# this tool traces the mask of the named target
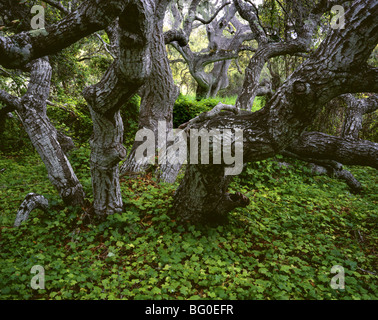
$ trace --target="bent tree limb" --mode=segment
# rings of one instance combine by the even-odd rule
[[[360,182],[356,179],[350,171],[344,169],[338,170],[334,168],[329,168],[329,173],[328,173],[332,178],[332,176],[338,179],[344,180],[349,187],[352,193],[360,193],[362,190],[362,186]]]
[[[50,26],[46,26],[46,29],[40,30],[25,31],[9,37],[0,36],[0,64],[5,67],[10,68],[23,68],[25,64],[33,60],[58,52],[81,39],[99,30],[103,29],[111,23],[119,14],[123,12],[130,0],[87,0],[80,5],[77,10],[67,15],[60,21]]]
[[[286,156],[299,159],[316,165],[314,171],[321,173],[325,173],[330,176],[346,181],[352,192],[357,193],[361,191],[362,187],[358,180],[348,171],[342,168],[342,164],[330,159],[336,159],[344,164],[363,165],[369,164],[370,166],[375,167],[378,160],[377,157],[378,144],[368,141],[358,140],[359,133],[362,128],[362,121],[365,114],[373,112],[378,109],[378,97],[376,94],[364,99],[357,99],[353,94],[345,94],[340,97],[348,104],[346,116],[344,121],[340,138],[316,132],[306,132],[287,149],[282,154]],[[299,152],[300,154],[292,152]]]
[[[320,175],[327,174],[328,176],[342,180],[347,184],[353,193],[358,193],[362,190],[362,186],[360,182],[347,170],[343,169],[343,165],[342,164],[332,160],[322,160],[304,157],[302,157],[294,153],[284,150],[281,154],[287,157],[300,160],[312,164],[312,171],[314,175]]]
[[[20,99],[4,92],[0,93],[0,100],[8,104],[17,110],[23,124],[24,128],[46,167],[49,179],[54,186],[58,191],[62,199],[66,204],[75,206],[83,204],[85,195],[83,189],[70,164],[59,142],[60,137],[57,131],[48,118],[46,114],[46,102],[50,91],[51,67],[47,58],[42,58],[31,62],[29,66],[31,70],[30,75],[30,80],[26,94]]]
[[[252,5],[240,0],[234,0],[237,10],[243,18],[249,22],[251,29],[255,32],[258,43],[258,48],[250,60],[245,72],[244,83],[241,92],[236,101],[236,107],[251,110],[255,97],[260,95],[261,86],[259,83],[261,73],[265,65],[271,58],[288,54],[293,55],[299,53],[309,52],[311,47],[312,36],[323,14],[328,8],[323,0],[324,7],[320,6],[314,6],[306,13],[303,7],[299,6],[299,10],[303,10],[301,19],[305,22],[300,21],[301,29],[294,25],[293,27],[298,30],[298,37],[284,42],[270,42],[268,36],[265,31],[261,26],[257,12],[254,10]]]
[[[343,30],[332,30],[313,55],[300,66],[283,84],[269,101],[264,108],[254,113],[237,115],[229,114],[206,121],[196,128],[214,129],[233,128],[243,129],[244,136],[243,157],[245,163],[269,158],[287,148],[297,139],[313,120],[325,103],[342,94],[350,92],[373,92],[378,79],[375,75],[374,82],[361,82],[361,74],[369,74],[374,78],[371,68],[366,67],[366,62],[378,41],[378,18],[375,13],[378,7],[378,3],[374,1],[355,1],[346,13],[346,21],[350,21]],[[216,206],[229,196],[226,191],[227,185],[221,177],[225,165],[213,165],[219,169],[202,170],[200,165],[188,165],[183,181],[177,190],[173,205],[176,214],[186,219],[192,219],[198,221],[206,221],[209,216],[224,215],[224,206],[220,206],[221,210]],[[366,165],[375,165],[377,157],[366,153]],[[194,202],[197,208],[189,209]],[[217,190],[224,190],[223,194]],[[213,174],[215,179],[210,180]]]
[[[248,26],[241,23],[236,17],[236,8],[231,2],[227,2],[215,9],[210,19],[205,20],[197,16],[196,12],[201,1],[197,0],[192,0],[189,5],[187,14],[184,19],[176,7],[176,4],[172,4],[172,13],[175,20],[174,28],[178,26],[183,21],[182,35],[189,37],[193,29],[203,24],[206,28],[207,37],[209,42],[207,49],[196,52],[192,51],[191,46],[183,41],[177,42],[183,37],[168,37],[169,33],[167,35],[167,40],[173,39],[170,43],[182,57],[187,65],[190,73],[197,83],[196,99],[216,96],[218,91],[227,87],[229,83],[227,74],[232,59],[237,59],[240,51],[243,50],[243,42],[256,38]],[[212,71],[205,71],[205,67],[213,63]],[[227,30],[232,36],[225,36]],[[177,31],[173,34],[179,35],[181,31]],[[198,25],[193,24],[195,21],[199,21]],[[232,32],[227,29],[231,26]],[[227,6],[227,10],[223,9]]]
[[[48,200],[41,195],[36,194],[32,193],[29,193],[25,198],[20,207],[17,213],[17,215],[14,223],[14,227],[19,227],[23,221],[26,221],[33,210],[38,209],[44,210],[44,211],[48,209]]]
[[[286,150],[294,153],[300,156],[309,158],[334,160],[347,165],[354,165],[369,166],[378,170],[378,143],[376,143],[364,140],[349,140],[339,137],[332,136],[318,132],[304,132],[301,136],[292,143]]]

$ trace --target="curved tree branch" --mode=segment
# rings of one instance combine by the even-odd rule
[[[356,165],[369,166],[378,169],[378,144],[364,140],[349,140],[339,137],[332,136],[318,132],[304,132],[301,136],[290,145],[287,150],[301,156],[309,158],[334,160],[347,165]]]
[[[21,100],[17,97],[16,97],[1,89],[0,90],[0,102],[1,102],[6,105],[7,110],[6,113],[10,112],[14,110],[20,110],[21,106]]]
[[[34,30],[26,32],[22,32],[9,37],[0,36],[0,64],[8,68],[21,68],[27,63],[38,58],[58,52],[86,36],[104,28],[108,25],[119,15],[124,11],[129,1],[125,0],[118,1],[114,0],[109,1],[101,0],[91,1],[87,0],[76,10],[57,23],[40,30]]]
[[[231,4],[231,2],[226,2],[218,8],[212,16],[207,20],[205,20],[197,16],[195,16],[194,20],[200,21],[203,25],[209,24],[214,20],[222,9],[227,6]]]
[[[358,193],[362,190],[362,186],[360,182],[347,170],[343,169],[343,165],[333,160],[324,160],[311,158],[307,158],[285,150],[281,154],[287,157],[301,160],[309,163],[313,165],[313,174],[327,174],[328,176],[342,180],[344,180],[349,187],[353,193]]]
[[[14,227],[18,227],[22,224],[21,223],[27,220],[31,212],[36,209],[40,209],[44,211],[48,209],[49,204],[47,199],[41,195],[36,194],[32,193],[29,193],[25,198],[20,207],[17,213],[17,215],[14,223]]]
[[[165,44],[169,44],[175,41],[176,42],[178,43],[180,47],[185,47],[189,42],[188,36],[181,30],[170,30],[164,33],[164,40]]]
[[[44,2],[48,3],[48,4],[57,9],[66,14],[69,14],[70,12],[65,6],[64,7],[60,1],[50,0],[44,0]]]

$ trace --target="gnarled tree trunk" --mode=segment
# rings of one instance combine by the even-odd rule
[[[366,99],[356,99],[352,94],[347,94],[342,96],[346,101],[348,105],[346,116],[342,129],[341,136],[344,138],[354,140],[358,140],[360,132],[362,128],[363,115],[373,112],[378,109],[378,95],[376,94]]]
[[[127,153],[123,145],[123,126],[119,108],[138,90],[150,73],[151,67],[150,37],[152,32],[153,13],[154,9],[148,1],[139,1],[131,2],[119,16],[118,29],[119,52],[117,58],[109,68],[99,83],[84,90],[84,95],[90,109],[93,122],[93,134],[90,141],[91,149],[91,170],[95,212],[99,215],[107,215],[122,211],[123,205],[119,179],[119,162],[125,158]]]
[[[181,218],[187,221],[198,223],[215,224],[227,221],[227,214],[234,209],[238,207],[246,207],[249,203],[249,199],[240,193],[229,193],[227,189],[232,179],[232,176],[224,176],[224,167],[220,165],[187,165],[185,175],[179,187],[176,191],[174,204],[172,209],[179,214]]]
[[[158,133],[158,125],[160,120],[165,123],[166,132],[161,134],[167,135],[173,128],[173,105],[178,96],[179,91],[174,83],[167,55],[163,30],[163,23],[165,11],[169,1],[163,0],[158,3],[153,24],[152,34],[150,36],[151,46],[150,44],[151,58],[151,74],[143,86],[141,94],[141,102],[138,127],[140,129],[149,129],[154,133],[156,150],[165,147],[159,144]],[[136,151],[143,142],[139,141],[135,141],[127,159],[121,167],[121,174],[133,176],[147,169],[150,164],[142,161],[136,158]],[[159,169],[168,171],[169,167],[162,167]]]

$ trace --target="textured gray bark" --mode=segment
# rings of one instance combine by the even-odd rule
[[[342,96],[347,103],[348,107],[344,123],[342,129],[341,136],[344,138],[357,140],[359,137],[359,133],[362,128],[363,115],[373,112],[378,109],[378,95],[376,94],[366,99],[356,99],[352,94],[347,94]]]
[[[286,149],[289,151],[304,157],[320,159],[331,159],[342,163],[346,165],[356,165],[369,166],[378,169],[378,144],[364,140],[351,140],[333,136],[318,132],[305,132]]]
[[[17,213],[16,218],[14,223],[14,227],[18,227],[22,224],[21,223],[27,220],[31,212],[36,209],[47,210],[48,208],[48,200],[41,195],[36,194],[32,193],[29,193],[25,198],[20,207]]]
[[[300,41],[296,41],[292,43],[267,43],[259,47],[259,48],[251,59],[246,69],[244,82],[242,90],[236,101],[236,106],[241,109],[251,110],[255,98],[259,95],[270,92],[268,88],[265,92],[261,92],[260,76],[265,65],[269,60],[271,58],[287,54],[294,54],[294,53],[307,51],[308,49],[304,43]]]
[[[331,176],[333,176],[338,179],[344,180],[349,187],[352,193],[360,193],[362,190],[362,186],[360,182],[356,179],[350,171],[343,169],[338,170],[334,168],[329,168],[329,173],[327,173]]]
[[[224,176],[224,167],[219,165],[187,165],[184,178],[176,191],[175,200],[172,209],[183,219],[195,223],[217,224],[225,221],[229,212],[237,207],[246,207],[249,203],[249,199],[240,193],[227,193],[228,186],[231,181],[231,177]]]
[[[119,110],[123,103],[141,87],[151,73],[151,50],[155,10],[153,1],[113,1],[93,0],[83,2],[81,6],[58,23],[39,31],[25,32],[8,37],[0,36],[0,64],[9,68],[24,68],[26,64],[40,57],[57,52],[85,36],[109,26],[118,17],[118,48],[115,61],[99,83],[86,89],[84,93],[92,115],[94,131],[91,141],[91,167],[95,212],[100,215],[122,211],[122,200],[119,182],[119,161],[127,155],[121,141],[123,128]],[[343,30],[334,30],[307,61],[287,79],[263,109],[253,114],[226,112],[190,124],[193,128],[220,129],[239,128],[244,129],[244,161],[253,161],[268,158],[291,146],[311,122],[324,103],[341,94],[349,92],[378,92],[377,70],[365,64],[378,40],[377,1],[354,1],[345,19],[350,21]],[[216,220],[218,216],[224,216],[235,207],[248,205],[248,199],[239,194],[228,194],[227,187],[232,178],[224,176],[224,165],[214,166],[188,165],[184,179],[175,196],[174,207],[177,214],[188,220]],[[81,194],[70,166],[63,170],[56,164],[65,158],[53,129],[43,116],[43,104],[46,100],[46,77],[50,72],[43,66],[45,59],[40,59],[41,65],[34,70],[37,79],[28,89],[34,92],[18,100],[0,92],[0,98],[21,109],[26,129],[30,132],[33,143],[43,156],[43,151],[53,152],[54,156],[45,158],[50,177],[62,190],[61,195],[68,203],[72,198],[79,199]],[[314,28],[316,21],[330,1],[320,1],[316,9],[311,12],[298,34],[307,43],[288,43],[284,50],[307,44],[309,34]],[[275,49],[283,51],[281,44],[270,45],[266,40],[257,20],[249,15],[250,28],[254,33],[247,32],[248,37],[254,36],[268,53],[260,57],[270,56]],[[214,46],[200,58],[207,58],[206,62],[199,60],[199,66],[232,58],[238,52],[233,48],[229,53]],[[364,147],[362,151],[364,164],[376,167],[376,147],[359,142]],[[195,20],[200,21],[190,9],[188,17],[184,22],[184,34],[189,34]],[[359,148],[348,147],[350,160],[354,163],[362,161],[350,155]],[[252,76],[252,80],[245,89],[254,92],[251,87],[256,81]],[[335,157],[345,157],[344,150],[338,150]],[[190,6],[195,9],[200,0],[193,0]],[[186,58],[189,64],[193,57],[189,50]],[[247,104],[241,103],[240,108],[248,108]],[[204,21],[210,25],[215,19]],[[324,156],[330,151],[325,147]],[[200,80],[206,80],[202,74]],[[72,186],[69,181],[76,182]]]
[[[63,133],[61,131],[57,130],[57,139],[62,149],[66,155],[73,149],[75,148],[75,145],[72,139],[73,138],[71,138],[67,136]]]
[[[335,168],[332,166],[322,165],[320,166],[313,164],[313,174],[316,175],[320,175],[325,174],[329,176],[337,179],[344,180],[345,182],[349,187],[352,193],[360,193],[362,189],[362,186],[360,182],[347,170],[343,169]]]
[[[109,34],[114,28],[113,22],[118,18],[116,40],[117,44],[116,59],[98,84],[85,89],[83,94],[88,103],[91,113],[94,130],[91,141],[91,169],[95,212],[100,215],[122,211],[122,201],[119,183],[119,161],[125,158],[126,151],[122,144],[123,127],[119,109],[126,100],[131,97],[142,84],[150,72],[150,53],[149,48],[150,36],[152,32],[153,10],[154,3],[150,1],[111,1],[95,0],[83,2],[77,10],[65,16],[61,21],[48,27],[44,30],[36,30],[28,32],[22,32],[13,36],[5,37],[0,36],[0,64],[9,68],[23,68],[29,62],[37,58],[57,52],[84,37],[96,31],[108,27]],[[59,174],[73,174],[72,170],[61,171],[56,163],[62,159],[59,153],[50,158],[44,159],[51,168],[50,177],[55,184],[62,184],[66,187],[67,181],[61,181]],[[42,138],[46,132],[51,133],[53,129],[41,120],[36,122],[44,129],[39,132],[32,132],[31,138],[37,149],[45,149],[44,142]],[[57,151],[58,145],[56,134],[50,134],[48,143],[53,151]],[[34,127],[29,120],[34,116],[30,111],[23,114],[27,119],[25,123],[25,128]],[[21,104],[28,107],[33,103],[32,96],[27,96]],[[71,188],[61,196],[65,199],[70,198],[75,190]],[[1,98],[10,100],[3,93]]]
[[[244,129],[244,161],[254,161],[268,158],[280,152],[290,146],[302,133],[311,122],[324,104],[333,98],[347,92],[366,91],[374,91],[377,82],[376,71],[366,66],[366,62],[378,41],[378,26],[376,12],[378,5],[377,1],[355,1],[351,7],[346,13],[346,19],[353,22],[346,25],[345,30],[332,30],[327,37],[312,56],[301,65],[285,82],[278,90],[263,109],[254,113],[238,115],[228,114],[204,121],[200,127],[208,129],[237,128]],[[223,205],[219,211],[216,206],[211,206],[211,214],[207,210],[211,203],[220,203],[229,196],[226,192],[227,185],[222,178],[224,165],[220,165],[203,170],[200,165],[188,165],[184,179],[176,193],[173,206],[176,213],[185,219],[197,221],[203,216],[212,215],[224,215]],[[375,166],[377,156],[366,154],[364,163]],[[374,82],[367,82],[361,81],[363,75],[368,75]],[[215,171],[213,180],[207,179],[206,172]]]
[[[21,107],[19,114],[23,122],[24,127],[30,138],[33,145],[41,157],[47,169],[50,181],[56,187],[65,203],[72,205],[81,205],[84,201],[84,193],[82,187],[75,174],[67,158],[58,141],[58,135],[57,131],[51,124],[46,115],[46,101],[49,95],[50,82],[51,76],[51,68],[47,59],[39,59],[31,63],[31,76],[27,93],[21,98]]]
[[[50,91],[51,67],[47,58],[41,58],[30,63],[29,67],[31,71],[27,93],[20,99],[0,90],[0,100],[6,103],[17,111],[23,123],[24,128],[46,167],[50,181],[58,191],[64,202],[69,205],[80,205],[84,203],[84,194],[82,186],[73,171],[72,167],[67,158],[59,142],[62,137],[53,126],[46,115],[46,102]]]
[[[72,12],[57,23],[50,26],[46,26],[46,30],[35,30],[22,32],[9,37],[0,36],[0,64],[8,68],[21,68],[27,63],[38,58],[58,52],[63,49],[82,38],[91,34],[96,31],[103,29],[111,23],[119,14],[123,12],[130,1],[128,0],[89,0],[83,2],[76,11]]]
[[[284,150],[281,154],[288,157],[301,160],[307,162],[309,162],[312,167],[312,173],[315,175],[326,175],[342,180],[344,180],[349,187],[353,193],[358,193],[362,190],[362,186],[360,182],[347,170],[343,169],[343,165],[333,160],[322,160],[313,158],[303,157],[291,152]]]
[[[334,160],[340,161],[344,164],[355,165],[366,165],[377,168],[378,144],[368,141],[358,140],[359,133],[362,128],[362,122],[364,114],[374,112],[378,107],[377,95],[372,95],[368,98],[364,99],[357,99],[351,94],[346,94],[341,96],[347,102],[348,107],[345,119],[342,128],[341,137],[335,137],[316,132],[306,132],[288,148],[282,154],[316,164],[315,171],[343,180],[347,183],[353,193],[359,193],[362,189],[361,183],[348,171],[342,168],[342,165]]]
[[[158,136],[158,121],[164,121],[168,133],[173,127],[173,105],[178,96],[179,91],[174,83],[166,51],[165,39],[168,35],[163,33],[163,20],[168,1],[164,0],[159,2],[154,16],[153,29],[150,39],[151,43],[150,47],[151,55],[151,74],[143,86],[141,93],[141,102],[138,127],[141,129],[145,128],[153,131],[155,136],[155,146],[159,149],[164,146],[159,145]],[[121,174],[132,176],[141,172],[148,168],[149,164],[143,164],[135,158],[136,149],[143,143],[135,141],[127,159],[121,168]],[[170,180],[169,176],[175,175],[175,169],[166,166],[160,167],[161,174],[168,177],[162,177],[163,180]]]
[[[154,7],[147,0],[130,3],[119,17],[118,30],[119,51],[116,59],[107,71],[99,83],[85,89],[83,93],[90,109],[93,122],[93,134],[90,141],[91,149],[91,170],[95,212],[99,215],[107,215],[122,211],[123,207],[119,178],[119,162],[126,158],[127,152],[123,145],[123,125],[119,110],[122,105],[139,89],[151,72],[151,62],[150,39],[152,32]]]
[[[1,111],[1,115],[3,116],[7,113],[18,109],[20,108],[20,100],[19,98],[12,95],[5,91],[0,89],[0,102],[1,102],[6,106],[0,110]]]

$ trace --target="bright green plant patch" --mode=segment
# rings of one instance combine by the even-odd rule
[[[377,176],[375,170],[367,168],[350,168],[363,185],[363,195],[352,195],[344,183],[325,177],[313,177],[300,165],[281,169],[273,159],[252,164],[233,183],[229,191],[240,191],[248,195],[251,201],[249,207],[232,212],[228,225],[209,227],[182,224],[169,210],[177,183],[173,185],[159,183],[149,176],[131,180],[121,179],[125,208],[123,213],[110,216],[102,222],[88,216],[83,208],[64,207],[48,180],[46,171],[37,156],[10,158],[0,157],[0,169],[7,168],[0,175],[0,271],[0,299],[377,299],[377,258],[376,254],[377,234]],[[36,209],[27,221],[18,228],[12,227],[18,206],[28,192],[40,193],[49,198],[50,208],[47,213]],[[87,159],[88,149],[82,148],[72,154],[71,159],[83,184],[90,183]],[[45,268],[45,289],[33,290],[30,285],[33,275],[29,272],[35,264]],[[343,266],[345,273],[345,288],[336,290],[330,287],[333,265]]]

